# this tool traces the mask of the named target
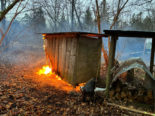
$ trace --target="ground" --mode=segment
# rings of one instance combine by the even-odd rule
[[[136,116],[142,116],[142,114],[134,113],[136,112],[131,112],[127,110],[123,110],[117,107],[108,105],[106,101],[107,100],[100,99],[96,99],[96,102],[83,102],[81,93],[69,85],[68,85],[64,82],[55,78],[54,74],[49,76],[42,75],[38,75],[36,72],[40,67],[39,66],[33,67],[21,66],[6,64],[0,64],[0,116],[5,116],[9,115],[13,116],[20,115],[44,116],[48,115],[55,116],[63,116],[61,115],[68,116],[73,116],[77,115],[84,116],[99,116],[103,115],[108,116],[112,115],[115,116],[129,116],[127,115]]]

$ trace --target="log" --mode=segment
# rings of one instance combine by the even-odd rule
[[[118,105],[111,103],[107,103],[107,105],[117,107],[121,109],[126,110],[128,111],[137,113],[145,115],[155,116],[155,114],[150,112],[143,111],[131,108],[130,108],[123,106]]]

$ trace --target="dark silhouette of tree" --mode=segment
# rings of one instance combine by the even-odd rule
[[[30,18],[29,16],[30,19],[26,21],[28,21],[31,26],[32,24],[32,28],[33,28],[35,32],[41,32],[44,30],[41,30],[46,28],[46,20],[44,16],[44,13],[40,5],[39,8],[37,8],[33,9]],[[28,19],[28,16],[27,17]]]
[[[85,29],[89,31],[91,30],[91,29],[93,25],[94,27],[93,22],[92,14],[89,8],[88,7],[85,13],[84,20]]]

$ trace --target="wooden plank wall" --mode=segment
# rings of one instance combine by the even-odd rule
[[[96,77],[99,66],[101,55],[101,39],[96,39],[81,37],[80,38],[76,37],[66,37],[60,36],[55,37],[51,36],[47,36],[46,39],[47,43],[47,47],[46,50],[52,66],[52,70],[59,75],[65,80],[72,84],[73,85],[75,85],[86,81],[93,77]]]
[[[47,53],[50,60],[52,66],[52,70],[56,73],[62,77],[60,78],[62,78],[72,84],[74,84],[73,77],[75,77],[74,72],[75,72],[75,68],[73,67],[75,67],[76,57],[76,51],[77,39],[75,38],[69,37],[71,38],[66,38],[61,36],[59,37],[46,36],[47,46]]]

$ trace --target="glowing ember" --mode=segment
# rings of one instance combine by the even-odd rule
[[[48,66],[43,66],[43,68],[39,70],[38,74],[40,75],[45,74],[45,75],[50,74],[52,73],[52,69],[47,65]]]
[[[57,74],[56,77],[58,80],[62,80],[61,79]]]

